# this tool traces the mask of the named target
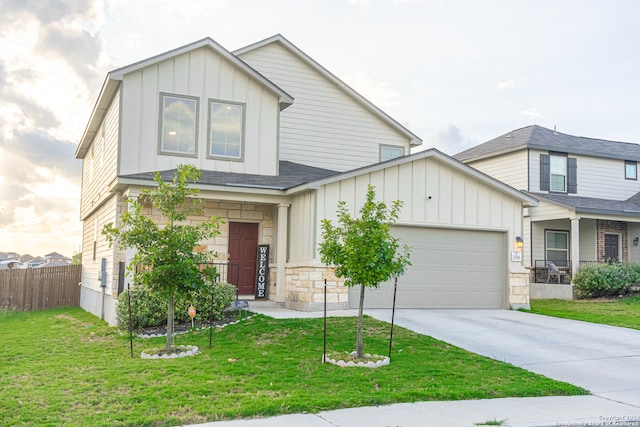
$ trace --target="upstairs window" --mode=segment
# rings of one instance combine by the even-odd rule
[[[625,161],[625,179],[630,180],[637,180],[637,162],[633,161]]]
[[[209,104],[209,148],[208,153],[209,157],[232,159],[238,160],[242,159],[243,153],[244,125],[244,105],[233,103],[217,101],[212,100]]]
[[[540,190],[560,193],[577,194],[577,159],[570,157],[562,153],[540,154]]]
[[[161,96],[160,119],[160,152],[167,154],[176,154],[193,157],[196,156],[198,113],[198,99],[190,97],[162,94]]]
[[[555,192],[567,192],[567,156],[550,155],[550,191]]]
[[[404,151],[402,147],[389,146],[382,145],[380,148],[380,161],[382,162],[396,158],[404,155]]]

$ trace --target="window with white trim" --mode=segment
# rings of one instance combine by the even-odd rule
[[[630,180],[637,180],[637,162],[633,161],[625,161],[625,179]]]
[[[160,119],[160,152],[167,154],[176,154],[188,156],[196,156],[198,115],[198,98],[165,94],[161,94]]]
[[[545,243],[546,260],[557,262],[561,265],[566,265],[566,262],[569,258],[569,232],[565,231],[546,230]]]
[[[380,161],[382,162],[396,158],[404,155],[404,150],[402,147],[390,146],[380,145]]]
[[[567,192],[567,156],[553,155],[553,153],[550,157],[550,191],[555,192]]]
[[[209,138],[208,157],[223,158],[241,160],[243,155],[244,125],[244,105],[242,104],[209,100]]]

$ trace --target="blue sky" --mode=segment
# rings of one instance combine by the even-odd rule
[[[0,250],[40,255],[54,250],[69,255],[80,250],[81,230],[79,211],[81,162],[74,159],[75,148],[87,122],[98,93],[108,71],[208,36],[231,51],[277,33],[281,34],[423,139],[425,148],[435,147],[451,155],[519,127],[536,124],[574,135],[640,143],[637,101],[640,97],[640,2],[629,0],[590,1],[586,0],[456,0],[213,0],[177,2],[173,0],[0,0],[3,24],[0,28]]]

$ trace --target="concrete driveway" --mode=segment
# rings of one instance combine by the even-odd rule
[[[506,362],[540,374],[586,388],[596,396],[640,407],[640,330],[635,330],[506,310],[462,310],[402,309],[395,312],[395,324],[422,334],[427,335],[490,358]],[[365,313],[377,319],[390,322],[391,310],[365,310]]]

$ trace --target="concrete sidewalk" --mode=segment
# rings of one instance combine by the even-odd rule
[[[316,414],[295,414],[264,418],[236,420],[198,424],[199,427],[365,427],[473,427],[479,424],[494,421],[502,421],[502,426],[520,427],[597,426],[640,427],[640,409],[594,396],[568,397],[514,398],[464,401],[424,402],[396,404],[387,406],[354,408],[320,412]]]
[[[296,414],[264,418],[236,420],[199,424],[196,426],[221,427],[296,427],[301,426],[320,427],[471,427],[489,422],[502,422],[503,426],[520,427],[597,426],[640,427],[640,406],[634,403],[623,403],[606,396],[574,396],[523,398],[510,398],[479,400],[406,403],[374,407],[362,407],[320,412],[316,414]],[[252,304],[250,310],[275,318],[315,318],[324,316],[322,312],[300,312],[283,308],[275,304]],[[357,316],[357,310],[329,311],[328,316]],[[366,310],[375,317],[384,319],[386,315]],[[402,326],[412,329],[411,325],[401,321]]]

